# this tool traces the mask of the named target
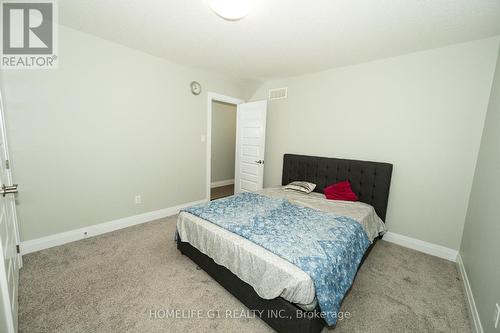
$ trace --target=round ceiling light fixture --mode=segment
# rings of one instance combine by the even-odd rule
[[[208,0],[208,3],[211,9],[218,15],[224,19],[232,21],[236,21],[241,19],[245,17],[250,11],[250,0]]]

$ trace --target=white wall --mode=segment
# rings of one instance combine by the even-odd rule
[[[211,182],[215,182],[234,179],[235,167],[236,124],[236,106],[229,104],[216,101],[212,101],[212,123],[211,160]]]
[[[496,332],[492,318],[495,307],[495,303],[500,302],[500,260],[498,256],[500,252],[500,225],[498,211],[500,192],[500,56],[496,65],[496,72],[493,86],[491,92],[490,100],[475,173],[460,252],[483,327],[485,333],[492,333]]]
[[[206,132],[207,90],[244,99],[250,95],[254,83],[200,70],[184,67],[69,28],[61,27],[59,31],[60,61],[58,70],[3,71],[1,80],[4,97],[14,179],[19,185],[18,210],[22,240],[27,240],[206,198],[206,149],[199,137]],[[203,85],[203,93],[197,97],[191,94],[189,84],[194,79]],[[141,194],[143,203],[137,206],[133,200],[136,194]]]
[[[251,99],[265,98],[268,87],[288,87],[288,99],[269,103],[267,124],[265,186],[280,184],[283,153],[294,153],[389,162],[395,164],[388,211],[387,224],[391,231],[455,249],[459,248],[467,205],[493,76],[499,42],[499,37],[472,42],[301,76],[266,82]]]

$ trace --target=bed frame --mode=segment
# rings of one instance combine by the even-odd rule
[[[315,191],[321,193],[326,185],[345,180],[350,180],[353,191],[357,194],[360,201],[372,205],[381,219],[385,221],[392,171],[392,164],[385,163],[309,156],[289,154],[285,154],[283,161],[282,186],[292,181],[308,181],[317,184]],[[307,312],[280,297],[270,300],[262,299],[249,284],[245,283],[225,267],[217,264],[209,257],[188,243],[178,239],[177,246],[180,251],[191,259],[220,284],[251,310],[259,310],[255,313],[277,332],[306,333],[319,333],[327,323],[321,318],[319,308]],[[366,252],[358,268],[360,267],[378,239],[376,239]]]

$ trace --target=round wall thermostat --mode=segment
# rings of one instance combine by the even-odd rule
[[[199,82],[193,81],[190,85],[192,93],[195,95],[199,95],[201,92],[201,86]]]

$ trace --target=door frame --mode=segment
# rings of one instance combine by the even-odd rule
[[[2,135],[2,140],[4,144],[4,148],[6,156],[8,159],[10,164],[11,159],[9,149],[6,126],[2,93],[0,89],[0,119],[2,130],[1,129]],[[20,246],[21,242],[18,220],[17,211],[16,207],[15,200],[9,202],[15,223],[15,227],[16,245]],[[11,170],[10,165],[7,172],[7,176],[9,184],[13,184],[13,179]],[[19,269],[23,267],[22,253],[21,255],[20,251],[17,255],[19,265]]]
[[[12,307],[12,301],[10,297],[9,291],[7,271],[4,264],[5,258],[3,251],[3,247],[0,251],[0,259],[1,263],[0,272],[0,288],[2,296],[0,300],[4,305],[4,308],[8,332],[14,333],[18,328],[18,308],[16,304],[16,311],[15,316],[13,316]],[[8,147],[7,131],[6,130],[3,99],[1,89],[0,92],[0,133],[4,147],[5,160],[10,162],[10,157]],[[19,227],[17,219],[16,206],[14,199],[6,203],[10,209],[14,223],[14,236],[15,238],[14,243],[19,250],[20,242]],[[5,166],[6,172],[7,183],[12,185],[12,175],[10,167]],[[21,253],[17,252],[16,256],[18,267],[18,269],[22,268],[23,263]],[[15,292],[16,302],[19,295],[19,281],[18,279]],[[6,218],[5,223],[7,223],[7,213]]]
[[[206,142],[206,200],[210,202],[211,182],[211,154],[212,132],[212,103],[215,101],[227,103],[237,105],[244,103],[245,101],[241,99],[220,94],[212,92],[208,92],[207,95],[208,99],[207,112],[207,119]]]

